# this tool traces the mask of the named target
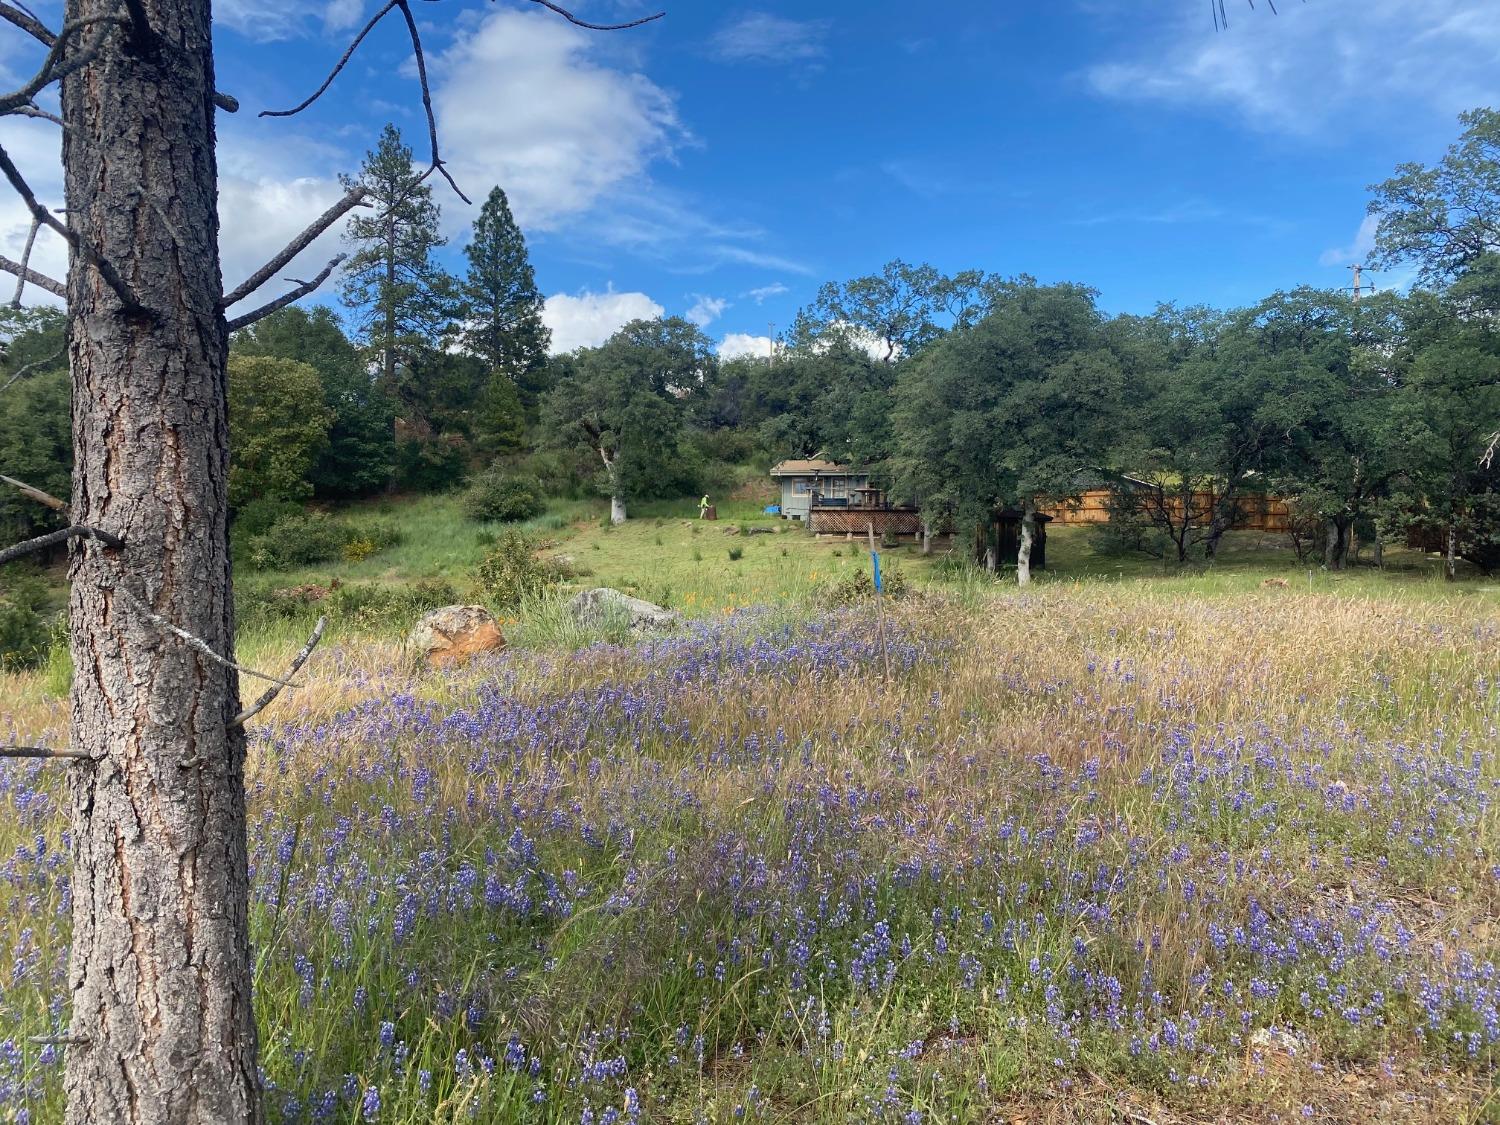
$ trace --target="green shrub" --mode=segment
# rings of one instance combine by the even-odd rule
[[[30,575],[7,574],[0,578],[0,671],[35,667],[46,659],[52,636],[54,616],[47,611],[48,591],[45,582]]]
[[[498,609],[514,609],[524,600],[537,597],[563,580],[557,565],[538,559],[533,542],[519,531],[513,530],[504,534],[478,568],[477,578],[488,600]]]
[[[250,540],[267,534],[275,523],[284,518],[301,516],[304,510],[300,504],[276,498],[258,498],[247,503],[235,511],[230,531],[232,552],[238,562],[248,562],[251,553]]]
[[[828,604],[836,606],[852,605],[873,597],[875,593],[872,572],[861,568],[834,582],[823,591],[823,600]],[[889,598],[899,598],[907,596],[911,591],[910,583],[902,571],[894,569],[883,569],[882,574],[882,596]]]
[[[728,549],[728,556],[730,561],[738,561],[743,558],[744,550],[739,546],[735,546]]]
[[[497,470],[492,469],[476,477],[464,495],[462,503],[464,512],[469,519],[482,522],[519,522],[537,517],[546,510],[540,483],[534,478],[504,475]]]
[[[283,569],[320,563],[341,557],[349,535],[347,529],[324,512],[300,512],[278,518],[264,533],[250,537],[248,543],[250,565],[258,569]]]
[[[351,533],[361,539],[370,542],[378,553],[405,541],[405,532],[392,520],[376,520],[360,523],[356,531]]]
[[[349,628],[388,631],[393,627],[404,630],[423,614],[437,608],[462,601],[458,592],[448,581],[433,579],[398,585],[385,585],[377,583],[352,583],[342,585],[318,605],[319,610]]]

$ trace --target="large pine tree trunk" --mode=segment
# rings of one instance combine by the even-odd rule
[[[72,1009],[65,1078],[69,1123],[234,1123],[260,1120],[247,924],[248,894],[242,734],[228,727],[239,706],[237,680],[143,617],[137,601],[228,655],[232,651],[233,619],[227,539],[226,328],[221,314],[209,0],[141,0],[154,36],[117,32],[98,59],[65,81],[62,100],[67,219],[82,241],[115,265],[149,313],[128,314],[97,272],[74,253],[68,276],[76,463],[72,497],[74,518],[124,538],[123,552],[74,545],[71,578],[72,740],[98,762],[71,767],[73,928],[69,984]],[[124,11],[114,0],[68,0],[68,21]]]

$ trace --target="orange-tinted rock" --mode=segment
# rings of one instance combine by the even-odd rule
[[[408,639],[408,650],[426,661],[430,666],[441,667],[464,663],[475,656],[505,649],[506,641],[495,618],[483,606],[445,606],[426,614],[413,629]]]

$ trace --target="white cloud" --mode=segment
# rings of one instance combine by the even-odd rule
[[[557,294],[546,299],[541,319],[552,332],[552,352],[559,355],[579,348],[599,346],[628,322],[638,319],[653,319],[664,315],[665,309],[645,294],[638,292],[617,292],[610,288],[605,293],[581,292],[577,295]]]
[[[703,329],[720,317],[730,304],[727,299],[698,295],[694,303],[685,314],[686,319]]]
[[[718,346],[718,352],[721,358],[727,360],[744,357],[768,358],[773,355],[774,342],[770,337],[739,333],[730,333],[725,336]]]
[[[776,282],[769,285],[752,289],[744,295],[753,300],[758,305],[763,304],[765,300],[788,293],[789,289],[786,285],[780,282]]]
[[[322,150],[294,143],[247,142],[242,134],[225,132],[219,137],[220,249],[225,288],[232,288],[281,248],[343,193],[332,175],[316,176],[297,175],[295,167],[327,163]],[[0,142],[18,163],[41,201],[53,207],[62,204],[59,134],[53,125],[13,119],[0,124]],[[10,192],[0,196],[0,253],[19,260],[29,226],[29,217],[23,205]],[[318,239],[283,271],[289,277],[312,278],[340,249],[341,224]],[[30,264],[39,272],[63,281],[67,270],[66,248],[60,237],[45,231],[38,236]],[[278,277],[235,309],[242,312],[290,287]],[[33,287],[27,290],[26,303],[58,302]],[[332,284],[319,291],[323,299],[331,299]]]
[[[773,63],[804,62],[820,58],[826,53],[825,41],[831,27],[831,20],[796,21],[767,13],[749,13],[719,30],[712,38],[711,45],[716,56],[728,61]]]
[[[1350,246],[1343,248],[1331,248],[1324,251],[1319,260],[1322,266],[1331,266],[1361,264],[1374,248],[1376,235],[1380,220],[1378,215],[1367,215],[1360,225]]]
[[[685,137],[672,97],[641,74],[608,67],[592,57],[601,42],[547,14],[499,10],[463,36],[429,68],[438,76],[434,99],[444,153],[459,184],[478,201],[497,183],[505,188],[519,223],[531,229],[554,229],[563,218],[583,212],[627,182],[643,178],[652,160],[668,155]],[[445,206],[445,214],[458,225],[472,218],[462,206]]]
[[[1500,6],[1463,0],[1363,0],[1357,5],[1329,2],[1283,7],[1280,16],[1244,11],[1227,32],[1216,34],[1197,5],[1176,5],[1150,23],[1146,46],[1131,58],[1094,66],[1086,76],[1096,92],[1124,100],[1165,102],[1228,110],[1258,129],[1313,133],[1335,117],[1345,124],[1359,114],[1371,125],[1388,125],[1391,113],[1415,107],[1447,114],[1494,101],[1500,90]]]
[[[332,33],[353,28],[360,20],[364,13],[364,0],[329,0],[324,9],[323,26],[325,32]]]

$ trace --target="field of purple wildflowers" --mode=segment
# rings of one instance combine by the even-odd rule
[[[334,647],[254,737],[250,783],[256,982],[269,1109],[274,1122],[628,1122],[1453,1121],[1486,1119],[1500,1040],[1500,874],[1493,795],[1500,778],[1500,613],[1475,601],[1251,592],[1211,596],[1118,584],[952,600],[930,593],[893,610],[882,641],[868,608],[791,617],[742,612],[658,641],[561,653],[512,652],[454,674],[412,673],[378,643]],[[68,866],[57,765],[0,763],[0,1122],[46,1123],[60,1116],[59,1048],[29,1042],[65,1029]]]

